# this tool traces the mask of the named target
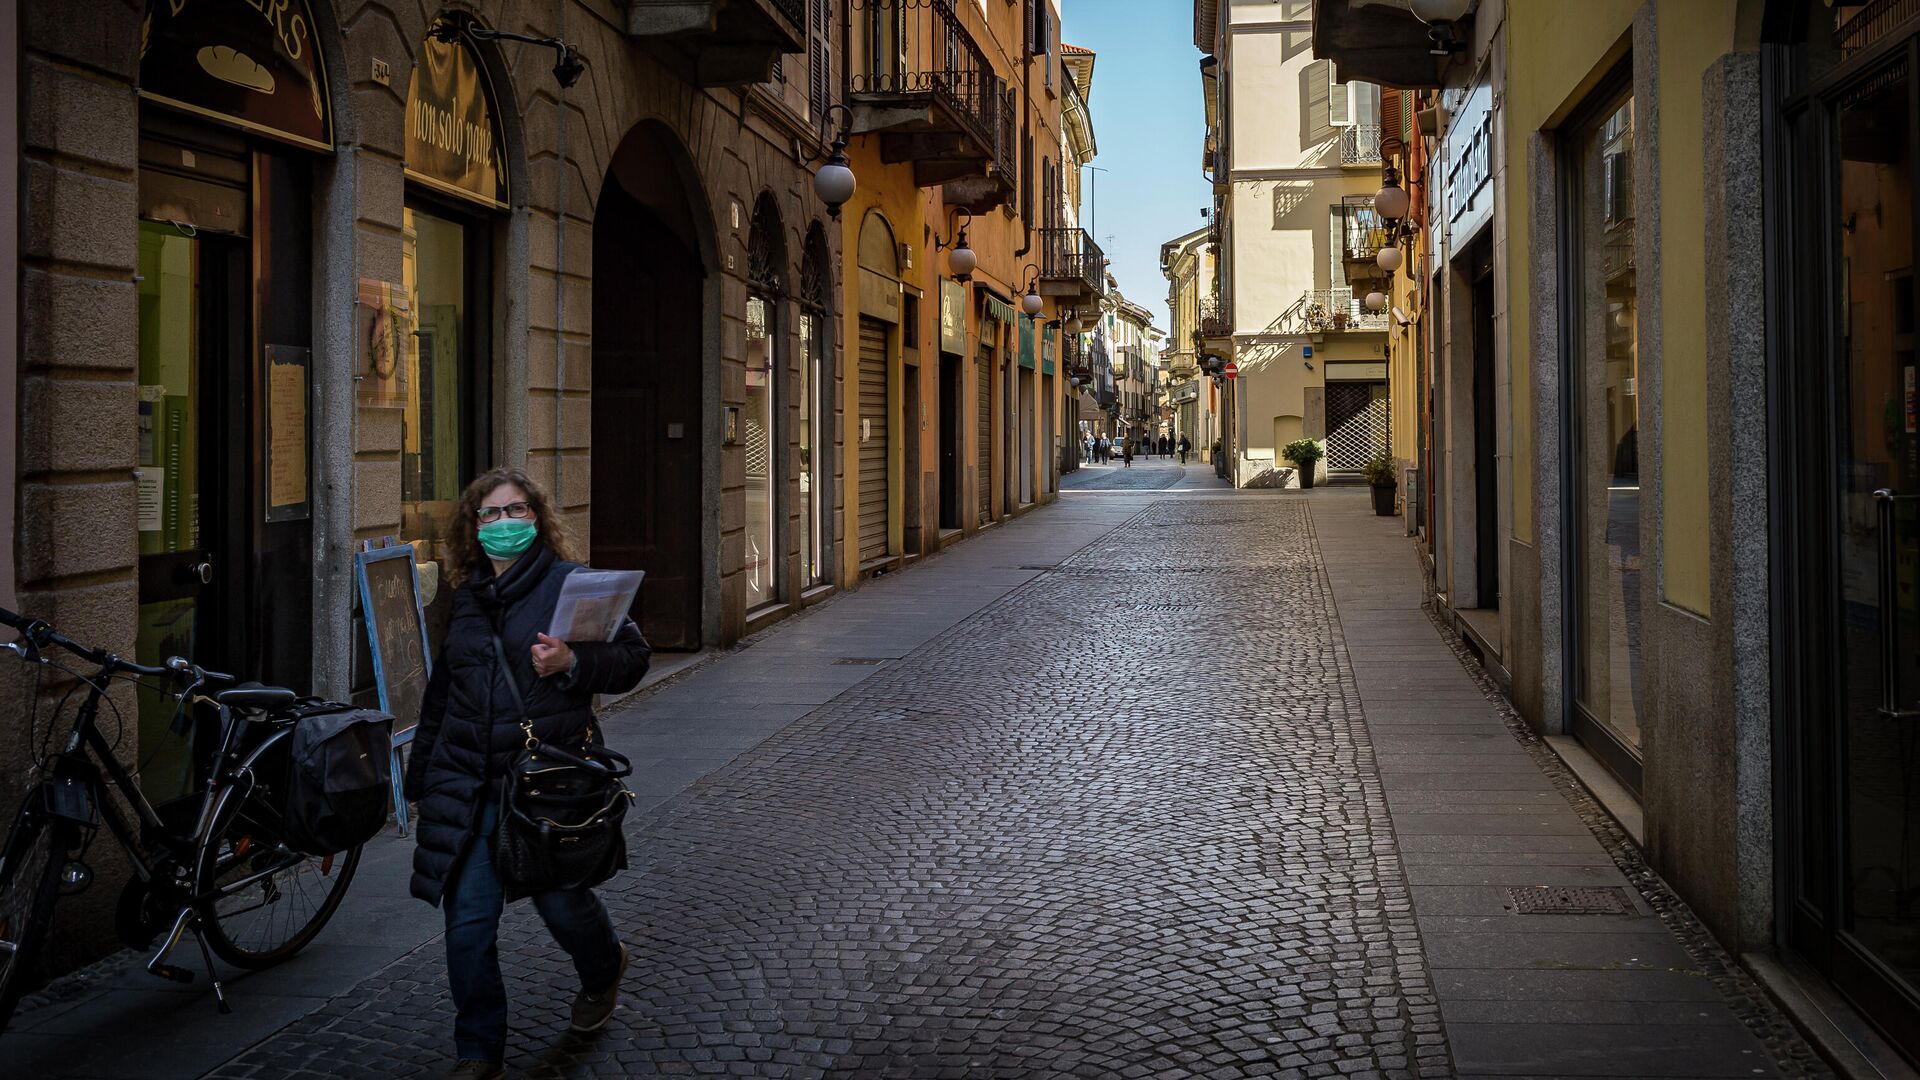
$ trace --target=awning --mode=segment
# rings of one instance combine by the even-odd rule
[[[1010,300],[1000,297],[983,283],[976,286],[982,298],[984,311],[987,317],[994,318],[1011,327],[1017,323],[1018,314],[1011,304]]]

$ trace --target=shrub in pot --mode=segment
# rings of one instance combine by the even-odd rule
[[[1395,512],[1395,495],[1398,487],[1393,460],[1383,452],[1364,464],[1361,471],[1371,488],[1374,512],[1379,516],[1393,516]]]
[[[1282,450],[1282,457],[1296,465],[1303,489],[1311,489],[1314,485],[1315,463],[1323,457],[1324,452],[1319,441],[1312,439],[1298,439],[1287,444]]]

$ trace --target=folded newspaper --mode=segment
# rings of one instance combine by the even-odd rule
[[[640,571],[606,571],[581,568],[568,574],[556,605],[548,635],[565,642],[612,641],[630,611],[644,574]]]

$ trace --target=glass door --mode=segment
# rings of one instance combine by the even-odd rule
[[[228,623],[219,610],[234,570],[217,528],[202,529],[202,513],[226,505],[229,467],[221,393],[228,381],[233,337],[244,332],[244,310],[231,303],[233,290],[243,277],[243,257],[235,240],[168,223],[142,221],[138,231],[139,275],[136,508],[139,559],[137,659],[150,664],[181,654],[215,669],[233,669],[221,630]],[[171,730],[176,713],[174,700],[150,688],[139,691],[141,779],[146,795],[159,804],[191,790],[193,759],[188,733]]]
[[[1829,516],[1833,640],[1829,749],[1838,771],[1830,802],[1837,847],[1832,902],[1835,978],[1888,1026],[1899,1015],[1911,1034],[1920,1015],[1920,511],[1920,400],[1916,397],[1915,294],[1914,81],[1905,62],[1858,82],[1832,102],[1835,157],[1830,167],[1837,205],[1837,347],[1830,363],[1832,421]]]

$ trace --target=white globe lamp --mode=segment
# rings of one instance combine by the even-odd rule
[[[1376,290],[1368,293],[1364,299],[1365,306],[1369,311],[1376,312],[1380,311],[1385,304],[1386,298],[1382,292]]]
[[[1403,256],[1398,246],[1388,245],[1379,249],[1376,256],[1376,262],[1380,269],[1390,274],[1396,271],[1402,266]]]

